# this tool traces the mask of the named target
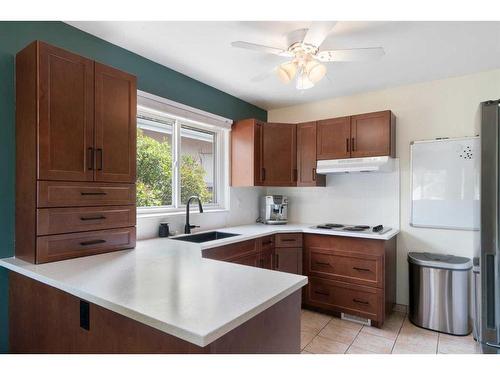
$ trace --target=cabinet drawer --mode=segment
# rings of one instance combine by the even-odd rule
[[[49,181],[38,181],[38,207],[58,207],[81,206],[123,205],[134,205],[136,197],[134,184],[98,183],[65,182]]]
[[[312,248],[306,250],[307,262],[307,273],[312,276],[335,279],[341,281],[381,288],[383,287],[383,257],[379,256],[371,256],[352,253]]]
[[[278,247],[302,247],[302,234],[300,233],[285,233],[281,234],[276,234],[276,242],[275,246]]]
[[[228,260],[252,253],[257,251],[256,240],[248,240],[240,242],[223,246],[206,249],[202,250],[202,257],[206,258],[218,260]]]
[[[275,242],[274,237],[272,234],[271,236],[267,236],[259,238],[260,244],[261,244],[261,248],[264,252],[266,250],[273,249],[275,246]]]
[[[111,207],[49,208],[37,209],[37,235],[47,235],[76,232],[136,226],[136,206],[113,206]]]
[[[135,241],[136,231],[135,227],[125,228],[77,233],[43,236],[37,237],[37,263],[42,263],[72,258],[91,255],[135,247]]]
[[[383,312],[383,294],[380,290],[373,288],[361,286],[356,286],[340,282],[316,278],[309,278],[309,282],[307,291],[306,302],[314,306],[325,308],[339,312],[343,312],[368,318],[377,321],[382,319]]]

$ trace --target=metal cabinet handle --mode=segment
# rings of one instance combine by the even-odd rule
[[[349,143],[349,138],[346,138],[346,153],[349,153],[350,152]]]
[[[80,220],[85,221],[93,220],[97,220],[106,219],[106,217],[101,215],[102,216],[94,217],[80,217]]]
[[[94,168],[94,149],[91,147],[89,147],[87,151],[88,159],[88,165],[87,169],[89,170],[93,170]]]
[[[295,239],[288,239],[284,238],[286,239],[281,239],[282,242],[294,242],[297,240]]]
[[[105,243],[106,241],[107,240],[98,239],[96,240],[87,241],[83,242],[80,242],[80,245],[83,246],[95,245],[96,244]]]
[[[354,270],[360,271],[364,271],[368,272],[372,270],[366,268],[352,267]]]
[[[315,290],[314,293],[317,294],[327,296],[331,295],[329,294],[331,293],[327,292]]]
[[[81,192],[81,195],[84,196],[101,195],[107,195],[107,193],[105,192]]]
[[[293,171],[293,180],[295,183],[298,179],[298,171],[299,170],[295,169]]]
[[[312,171],[312,177],[313,181],[316,181],[316,168],[313,168]]]
[[[353,138],[355,137],[351,138],[351,149],[353,152],[356,151],[356,147],[355,138]]]
[[[262,181],[264,181],[266,177],[266,172],[265,168],[263,168],[261,169]]]
[[[362,304],[367,305],[369,304],[369,302],[361,300],[355,298],[351,300],[353,301],[353,302]]]
[[[276,267],[274,268],[279,269],[279,254],[277,254],[275,255],[275,259]]]
[[[98,152],[99,156],[98,161],[99,159],[97,170],[99,170],[99,171],[103,169],[103,150],[100,148],[99,147],[96,151],[96,155]]]

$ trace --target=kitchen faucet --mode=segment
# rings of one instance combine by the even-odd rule
[[[185,234],[189,234],[191,233],[191,229],[193,228],[200,227],[196,225],[190,225],[189,219],[190,209],[190,204],[192,200],[197,200],[198,202],[199,208],[199,212],[203,214],[203,209],[201,201],[199,197],[197,196],[190,196],[188,200],[186,206],[186,215]]]

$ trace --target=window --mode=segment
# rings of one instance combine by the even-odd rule
[[[199,196],[205,209],[216,209],[227,208],[228,190],[227,168],[228,158],[227,144],[229,129],[222,127],[218,127],[211,124],[192,120],[159,110],[161,106],[155,105],[154,109],[139,105],[137,123],[137,203],[139,215],[156,214],[184,210],[188,199],[193,195]]]

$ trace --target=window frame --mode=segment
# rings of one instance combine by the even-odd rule
[[[164,206],[137,206],[137,217],[160,216],[167,214],[177,214],[184,213],[186,209],[186,205],[181,203],[180,159],[181,157],[181,127],[186,126],[195,130],[214,133],[214,163],[213,167],[214,181],[213,191],[215,203],[203,203],[204,211],[210,212],[225,211],[229,210],[229,139],[230,129],[204,123],[169,113],[154,109],[138,108],[137,113],[137,118],[144,118],[148,120],[166,124],[172,122],[172,142],[171,146],[172,156],[172,205]],[[198,211],[197,205],[192,205],[192,211]],[[137,128],[140,128],[138,123]]]

